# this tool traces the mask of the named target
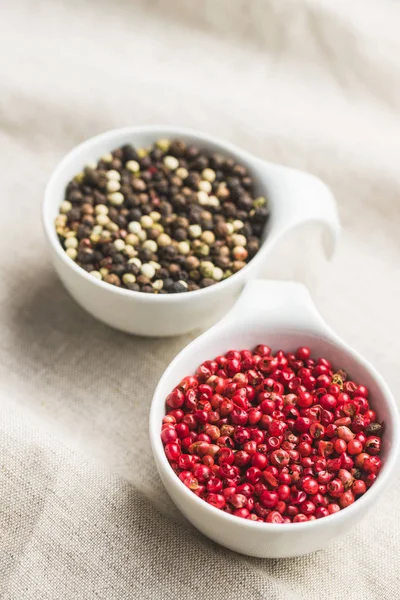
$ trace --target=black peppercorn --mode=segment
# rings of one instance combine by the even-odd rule
[[[184,156],[186,149],[186,143],[181,140],[173,140],[170,145],[168,152],[170,155],[178,157]]]
[[[183,241],[187,239],[188,237],[188,231],[182,228],[178,228],[173,231],[173,236],[176,241]]]
[[[188,287],[184,286],[180,281],[175,281],[177,282],[173,282],[171,286],[169,287],[169,291],[172,293],[179,293],[186,292],[188,291]]]
[[[140,270],[136,263],[127,263],[125,266],[125,273],[129,273],[134,275],[137,276],[140,272]]]
[[[110,272],[117,275],[121,277],[124,273],[125,272],[125,268],[123,264],[113,264],[110,269]]]
[[[216,281],[210,278],[203,278],[200,283],[202,287],[208,287],[215,284],[216,282]]]

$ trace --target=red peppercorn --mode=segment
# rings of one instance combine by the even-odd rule
[[[381,467],[381,459],[377,456],[367,456],[369,457],[365,459],[364,464],[364,470],[368,473],[377,474],[379,471]]]
[[[299,347],[295,353],[296,359],[304,361],[310,358],[311,351],[310,350],[308,347]]]
[[[369,454],[365,453],[366,452],[362,452],[355,457],[355,461],[354,463],[356,468],[362,469],[364,468],[364,464],[365,460],[369,458]]]
[[[309,516],[315,513],[316,509],[316,508],[315,504],[311,501],[307,500],[303,502],[302,503],[299,507],[301,514],[303,514],[307,516]]]
[[[322,485],[324,485],[326,484],[334,478],[334,474],[327,471],[319,471],[317,477],[317,482]]]
[[[263,507],[271,509],[274,508],[277,504],[279,500],[279,496],[277,492],[273,491],[270,491],[266,490],[268,491],[263,491],[261,495],[260,496],[260,502]]]
[[[163,419],[161,437],[169,463],[189,490],[219,509],[233,515],[252,520],[281,523],[310,521],[337,512],[350,504],[373,484],[381,467],[380,456],[382,427],[377,421],[377,415],[369,405],[367,388],[348,379],[344,381],[343,391],[335,381],[331,364],[326,358],[311,359],[309,347],[301,347],[294,353],[279,351],[274,354],[268,346],[260,345],[254,353],[249,350],[230,350],[226,355],[204,362],[193,376],[185,377],[166,399],[167,414]]]
[[[298,447],[297,449],[301,457],[309,457],[312,452],[312,448],[310,444],[306,442],[302,442],[298,445]]]
[[[349,489],[352,485],[354,480],[352,475],[348,470],[344,469],[340,469],[337,475],[338,479],[342,482],[345,491]]]
[[[308,517],[306,515],[302,514],[296,514],[298,515],[294,516],[292,523],[304,522],[308,521]]]
[[[311,424],[311,420],[309,418],[305,417],[300,417],[296,419],[295,424],[295,429],[301,433],[306,432],[309,430]]]
[[[359,440],[355,439],[351,439],[348,443],[347,446],[347,452],[351,455],[355,455],[361,453],[363,449],[363,445],[362,444]]]
[[[318,482],[314,479],[308,476],[303,479],[302,484],[302,489],[309,495],[313,495],[317,493],[319,488]]]
[[[365,450],[368,454],[373,455],[375,455],[379,453],[381,449],[381,439],[377,436],[370,436],[366,438],[365,443]]]
[[[348,490],[349,491],[344,492],[340,498],[339,499],[339,503],[341,507],[341,508],[345,508],[353,503],[355,499],[354,500],[354,495],[352,491]]]
[[[352,485],[351,490],[352,491],[354,495],[360,495],[366,492],[367,487],[365,482],[362,480],[355,480]]]
[[[271,453],[270,457],[270,461],[272,465],[283,467],[290,463],[289,462],[290,458],[289,453],[282,449],[278,449],[280,450],[275,450]]]
[[[177,433],[175,429],[176,428],[169,428],[167,429],[163,429],[161,433],[161,438],[164,445],[168,444],[169,443],[175,442],[177,438]]]
[[[226,504],[226,502],[224,496],[220,494],[215,494],[211,493],[206,496],[206,501],[210,504],[216,508],[222,509]]]
[[[266,519],[266,522],[269,523],[284,523],[284,520],[281,514],[277,511],[271,511],[268,515]]]
[[[337,402],[336,397],[331,394],[325,394],[320,397],[319,402],[324,409],[328,410],[332,410],[336,408]]]
[[[253,467],[257,467],[262,470],[263,469],[267,466],[268,462],[268,461],[267,457],[263,454],[259,453],[254,453],[256,454],[253,454],[251,459],[251,463]]]
[[[240,485],[236,488],[236,492],[240,494],[242,494],[248,498],[252,497],[254,493],[254,486],[248,483],[245,483]]]
[[[327,490],[330,495],[334,498],[339,498],[344,492],[344,486],[341,480],[337,478],[338,479],[334,479],[327,484]]]
[[[174,389],[167,397],[166,401],[167,405],[174,409],[179,408],[183,406],[185,397],[183,392],[179,389]]]
[[[374,473],[370,473],[365,477],[365,481],[367,488],[371,487],[372,484],[376,481],[377,475]]]
[[[250,467],[246,472],[245,476],[248,482],[252,484],[256,484],[260,479],[262,474],[260,469],[256,467]]]
[[[165,453],[169,461],[176,461],[180,457],[181,451],[177,443],[167,443],[165,447]]]
[[[339,454],[343,454],[347,449],[347,444],[343,439],[339,438],[337,438],[334,443],[334,450]]]

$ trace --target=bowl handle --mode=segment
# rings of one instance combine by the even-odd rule
[[[268,191],[273,205],[271,215],[267,240],[269,244],[274,243],[292,229],[305,223],[319,223],[324,227],[323,244],[326,255],[330,258],[334,254],[340,235],[340,223],[335,200],[329,188],[319,179],[313,175],[305,172],[270,163],[258,159],[258,174]]]
[[[288,281],[252,280],[246,284],[242,292],[234,306],[216,326],[223,328],[231,321],[245,329],[250,326],[257,326],[262,318],[264,324],[268,324],[279,330],[284,329],[299,328],[303,331],[316,335],[323,335],[333,341],[339,340],[336,335],[325,322],[316,307],[307,288],[299,283]]]

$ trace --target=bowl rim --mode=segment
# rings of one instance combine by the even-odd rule
[[[277,523],[255,522],[229,514],[209,504],[188,489],[175,473],[166,458],[160,435],[161,429],[161,423],[157,423],[156,409],[165,401],[160,392],[168,373],[179,361],[189,346],[200,344],[209,335],[218,334],[223,330],[221,326],[221,330],[212,331],[212,329],[207,331],[184,347],[170,363],[161,377],[154,392],[150,409],[149,420],[149,435],[152,449],[158,470],[163,472],[175,489],[193,503],[193,507],[199,507],[225,522],[240,528],[268,532],[292,533],[296,531],[319,529],[337,523],[343,522],[367,509],[385,486],[396,464],[396,458],[400,452],[400,415],[393,395],[387,383],[374,366],[349,345],[334,334],[336,339],[332,340],[328,334],[319,334],[318,338],[332,345],[345,354],[347,354],[369,373],[376,382],[385,400],[389,412],[393,435],[382,470],[376,481],[363,495],[356,499],[354,503],[338,512],[316,520],[297,523]],[[290,332],[311,334],[300,327],[295,329],[291,328]],[[273,334],[279,334],[278,330]]]
[[[250,271],[259,265],[262,260],[267,243],[268,237],[264,240],[255,256],[239,271],[209,287],[180,294],[148,294],[111,285],[93,277],[68,256],[63,249],[57,237],[53,220],[50,216],[52,207],[53,188],[63,176],[65,170],[75,157],[101,142],[109,142],[111,151],[113,147],[113,139],[128,135],[154,134],[155,138],[163,136],[190,136],[205,144],[214,144],[220,147],[222,153],[238,155],[248,162],[260,161],[257,157],[235,145],[220,138],[206,133],[189,128],[164,125],[145,125],[143,126],[131,126],[112,129],[91,137],[74,147],[61,159],[53,170],[45,189],[42,207],[42,222],[48,243],[63,263],[86,281],[102,290],[125,298],[147,303],[167,303],[186,302],[211,294],[216,288],[221,292],[247,276]],[[262,160],[269,168],[279,166]]]

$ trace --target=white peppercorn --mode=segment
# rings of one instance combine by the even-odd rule
[[[153,226],[153,219],[148,215],[143,215],[140,219],[140,223],[143,228],[147,229]],[[134,232],[137,233],[139,232]]]
[[[122,277],[123,282],[127,285],[130,284],[135,283],[136,281],[136,276],[130,273],[125,273]]]
[[[96,214],[96,215],[103,214],[108,215],[109,209],[106,205],[102,204],[99,204],[95,206],[94,210]]]
[[[174,170],[178,168],[179,166],[179,162],[177,158],[167,155],[169,156],[165,156],[163,161],[165,166],[169,169],[172,170]]]
[[[201,261],[199,269],[201,274],[206,278],[212,278],[213,273],[214,269],[214,264],[210,261]]]
[[[170,142],[168,139],[162,138],[158,140],[157,139],[156,145],[162,152],[166,152],[168,151],[170,146]]]
[[[212,190],[212,186],[210,182],[205,180],[201,180],[198,185],[198,189],[207,193],[208,195]]]
[[[120,183],[116,180],[109,180],[107,183],[106,187],[108,192],[116,192],[120,190]]]
[[[101,280],[102,280],[102,275],[100,271],[94,270],[92,271],[90,271],[89,274],[96,279]]]
[[[172,241],[171,238],[168,234],[162,233],[157,237],[157,243],[159,247],[165,247],[170,245]]]
[[[212,279],[219,281],[223,278],[223,271],[222,269],[218,267],[214,267],[212,271]]]
[[[190,244],[186,241],[182,241],[178,243],[178,250],[180,254],[185,255],[189,254],[190,250]]]
[[[105,226],[110,222],[110,221],[109,217],[105,214],[98,214],[96,217],[96,223],[104,227]],[[118,227],[117,225],[117,229],[118,231]]]
[[[138,246],[140,242],[138,236],[133,233],[128,233],[125,238],[125,240],[126,244],[134,246]]]
[[[149,264],[153,266],[156,271],[160,269],[161,267],[161,265],[155,261],[149,261]]]
[[[158,279],[153,282],[152,285],[155,290],[159,291],[163,288],[164,284],[164,283],[162,279]]]
[[[136,257],[135,257],[128,260],[128,264],[134,264],[140,269],[142,267],[142,263],[140,259]]]
[[[208,202],[209,206],[216,208],[220,206],[220,202],[216,195],[211,195],[209,196],[209,200]]]
[[[140,166],[138,162],[134,160],[129,160],[125,165],[128,170],[134,173],[137,173],[139,170],[140,172]]]
[[[65,240],[65,247],[68,248],[77,248],[78,246],[78,240],[75,238],[77,237],[70,237]]]
[[[120,252],[123,250],[124,250],[125,246],[126,245],[124,240],[120,239],[116,239],[114,242],[114,245],[117,251]]]
[[[232,237],[232,241],[235,247],[236,246],[246,246],[247,242],[247,240],[245,236],[241,234],[233,234]]]
[[[66,254],[73,260],[75,260],[77,257],[78,253],[76,249],[77,248],[67,248],[66,250]]]
[[[106,171],[106,175],[107,179],[112,180],[120,181],[121,177],[120,173],[116,170],[113,169]]]
[[[154,253],[157,251],[158,247],[157,243],[153,240],[147,239],[149,240],[144,241],[142,245],[143,248],[147,248],[148,249],[152,252]]]
[[[215,241],[215,236],[213,232],[208,230],[207,230],[203,232],[201,236],[201,240],[205,242],[206,244],[210,245],[214,243]]]
[[[189,172],[186,168],[182,167],[179,167],[176,171],[176,175],[181,178],[180,179],[184,180],[189,176]]]
[[[157,211],[153,211],[148,215],[152,218],[153,222],[153,223],[157,223],[161,218],[161,214]]]
[[[192,224],[194,225],[190,225],[188,229],[190,237],[194,238],[195,239],[200,237],[202,233],[202,227],[196,224]]]
[[[214,182],[216,178],[216,174],[215,171],[209,168],[207,168],[202,171],[202,175],[201,173],[203,179],[211,183],[213,183]]]
[[[138,234],[142,229],[142,228],[141,224],[137,221],[130,221],[132,222],[128,223],[128,231],[131,233]]]
[[[123,250],[124,254],[125,254],[130,257],[133,257],[137,255],[137,251],[134,249],[133,245],[127,244],[126,244],[124,249]],[[126,241],[126,238],[125,239]]]
[[[198,203],[202,206],[207,206],[209,203],[209,196],[207,192],[205,191],[199,191],[197,194]]]
[[[143,264],[140,270],[142,275],[143,275],[149,279],[151,279],[154,277],[155,273],[156,272],[154,267],[150,264],[148,263],[144,263],[146,264]]]
[[[239,220],[234,220],[232,224],[233,224],[234,230],[234,231],[238,231],[243,228],[244,225],[243,221]]]
[[[118,192],[113,192],[115,193],[108,194],[107,198],[110,203],[115,206],[118,206],[124,203],[124,197],[122,193]]]
[[[72,203],[66,200],[66,201],[63,202],[60,207],[60,212],[65,214],[69,212],[72,208]]]

